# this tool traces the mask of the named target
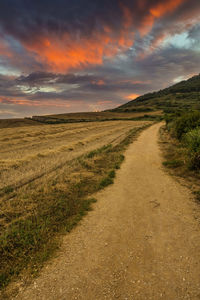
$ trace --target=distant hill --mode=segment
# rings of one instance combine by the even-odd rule
[[[37,122],[36,122],[33,120],[29,118],[14,118],[12,119],[0,119],[0,129],[5,128],[21,127],[28,126],[32,126],[41,125],[41,123]]]
[[[111,111],[122,112],[132,112],[151,111],[158,110],[162,109],[163,111],[168,113],[173,112],[179,110],[200,110],[200,74],[187,80],[182,81],[172,86],[156,92],[146,94],[135,99]]]
[[[157,110],[155,111],[148,111],[150,112],[144,111],[132,112],[128,114],[125,112],[110,111],[100,112],[91,112],[69,113],[51,115],[37,116],[32,116],[31,120],[39,123],[48,124],[72,123],[83,122],[97,122],[117,120],[127,120],[154,119],[161,115],[163,111],[159,111]]]
[[[73,123],[88,122],[101,122],[105,121],[124,120],[153,120],[157,119],[162,115],[162,111],[136,112],[127,113],[125,112],[112,112],[106,111],[108,112],[89,112],[71,113],[57,114],[53,115],[33,116],[28,118],[14,119],[0,119],[0,129],[4,128],[8,128],[28,126],[46,125],[51,124]]]

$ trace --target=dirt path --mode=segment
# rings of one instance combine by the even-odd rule
[[[190,192],[162,170],[160,151],[157,143],[159,123],[143,132],[137,141],[130,146],[126,153],[126,159],[118,173],[114,184],[97,194],[98,201],[94,206],[94,210],[83,220],[81,224],[65,237],[61,252],[49,265],[45,267],[40,277],[29,287],[21,292],[16,299],[25,300],[72,300],[76,299],[89,300],[118,299],[137,300],[162,299],[171,300],[188,299],[195,300],[200,298],[200,228],[198,222],[194,217],[198,208],[191,198]]]

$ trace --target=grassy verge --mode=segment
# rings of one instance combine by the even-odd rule
[[[150,125],[145,126],[131,130],[126,138],[118,144],[114,146],[108,145],[80,157],[74,160],[65,168],[57,170],[46,179],[40,179],[16,190],[9,202],[5,202],[6,209],[0,216],[8,220],[6,224],[1,225],[0,248],[1,265],[0,268],[0,284],[1,288],[5,288],[11,280],[17,276],[24,270],[33,276],[37,274],[43,264],[55,251],[59,244],[59,236],[64,233],[69,232],[91,208],[91,204],[96,200],[91,195],[112,183],[115,176],[115,170],[119,168],[124,158],[123,153],[128,145],[136,138],[141,131]]]
[[[176,168],[181,166],[185,166],[189,170],[196,171],[196,174],[200,172],[200,111],[192,111],[188,113],[176,114],[168,114],[166,117],[166,129],[170,138],[171,144],[175,147],[171,147],[176,150],[170,152],[174,152],[173,153],[171,161],[166,161],[165,165],[169,167]],[[179,156],[183,159],[177,159],[176,156]]]
[[[200,201],[200,186],[199,182],[200,178],[200,170],[191,165],[192,154],[186,145],[184,141],[178,139],[172,134],[170,132],[166,127],[162,127],[160,133],[160,143],[162,152],[164,157],[163,166],[167,169],[170,174],[175,176],[180,179],[183,184],[190,188],[193,193],[198,201]]]
[[[166,128],[167,127],[163,127],[160,131],[160,136],[161,150],[162,148],[164,158],[163,165],[164,166],[173,172],[176,172],[176,175],[183,176],[186,172],[187,169],[186,164],[186,155],[185,150],[181,143],[176,139],[172,137]]]

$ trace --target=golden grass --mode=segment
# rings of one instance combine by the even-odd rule
[[[125,134],[134,126],[139,126],[145,123],[143,122],[135,122],[129,121],[125,122],[121,121],[110,121],[101,123],[97,122],[87,123],[65,124],[27,127],[0,129],[0,142],[1,146],[0,151],[0,189],[10,186],[17,187],[45,173],[50,172],[56,168],[92,149],[99,148],[106,144],[113,143],[114,140],[122,139]]]

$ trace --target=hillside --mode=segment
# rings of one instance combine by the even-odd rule
[[[146,94],[135,99],[113,110],[117,112],[135,112],[148,111],[161,110],[161,109],[165,112],[170,113],[175,111],[179,111],[196,110],[200,109],[200,74],[187,80],[178,83],[172,86],[159,91]]]

